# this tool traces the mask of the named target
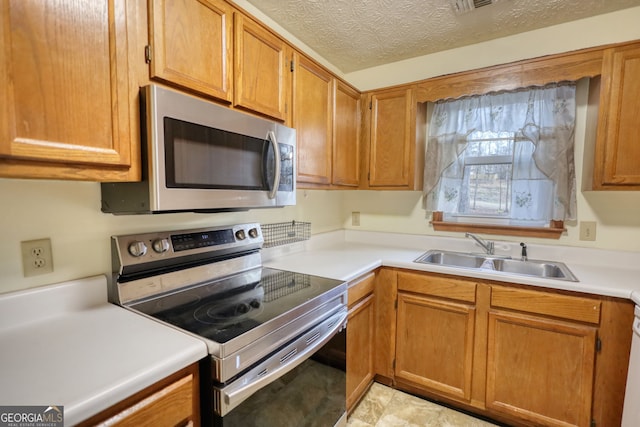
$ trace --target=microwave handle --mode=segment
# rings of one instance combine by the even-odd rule
[[[274,131],[268,131],[267,138],[272,146],[274,151],[275,169],[275,173],[273,189],[269,193],[268,198],[273,200],[276,196],[279,187],[281,175],[281,159],[279,147]]]

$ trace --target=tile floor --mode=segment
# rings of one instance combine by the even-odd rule
[[[374,383],[348,419],[347,427],[398,427],[402,426],[447,427],[488,427],[496,425],[490,423],[419,398],[377,383]]]

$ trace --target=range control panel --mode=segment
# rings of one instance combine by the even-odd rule
[[[165,260],[170,264],[172,259],[179,263],[180,259],[187,256],[214,256],[247,251],[261,248],[264,241],[259,223],[248,223],[238,225],[185,230],[114,236],[112,238],[112,246],[114,261],[118,260],[119,264],[118,272],[122,273],[124,268],[131,265],[137,265]]]

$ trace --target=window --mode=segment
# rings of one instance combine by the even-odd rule
[[[548,227],[552,220],[561,221],[575,218],[575,178],[573,154],[573,131],[575,119],[575,86],[567,84],[521,91],[492,94],[436,103],[429,126],[429,140],[426,155],[425,189],[424,200],[425,209],[443,213],[443,221],[448,222],[526,227]]]

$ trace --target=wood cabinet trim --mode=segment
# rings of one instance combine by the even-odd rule
[[[519,88],[561,81],[574,81],[584,77],[592,77],[601,73],[602,63],[602,48],[593,48],[585,50],[552,55],[478,69],[427,79],[417,83],[417,102],[434,102],[439,100],[506,90],[514,90]]]
[[[394,375],[393,361],[396,353],[396,310],[395,306],[397,298],[397,272],[392,269],[383,268],[376,275],[374,294],[375,300],[375,340],[374,369],[376,374],[387,379],[392,379]]]

